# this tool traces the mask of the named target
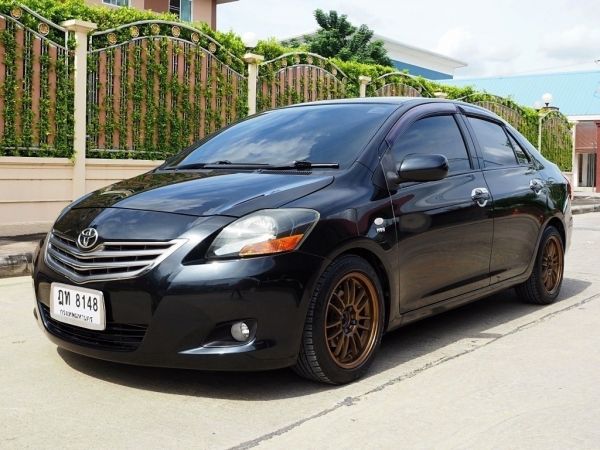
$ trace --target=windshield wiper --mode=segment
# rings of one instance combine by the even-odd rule
[[[293,161],[291,164],[278,166],[274,165],[268,167],[269,170],[300,170],[298,171],[308,170],[316,168],[333,169],[339,169],[339,163],[312,163],[309,161]]]
[[[222,160],[209,163],[193,163],[175,166],[168,167],[163,170],[191,170],[198,169],[211,168],[223,166],[227,166],[228,167],[234,165],[228,160]],[[235,164],[236,166],[239,164]]]
[[[165,170],[187,170],[210,169],[223,169],[230,170],[234,169],[255,170],[295,170],[304,171],[317,168],[334,169],[339,169],[339,163],[312,163],[309,161],[295,161],[289,164],[281,165],[276,165],[256,163],[233,163],[227,160],[211,163],[194,163],[178,166],[166,168]]]

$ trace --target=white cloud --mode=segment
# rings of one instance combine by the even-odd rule
[[[476,38],[474,34],[470,31],[461,27],[454,27],[445,32],[440,38],[434,50],[439,53],[446,55],[468,62],[469,65],[467,69],[468,73],[475,73],[479,75],[504,75],[514,70],[514,61],[520,54],[520,48],[496,41],[491,43],[481,38]]]
[[[450,29],[443,34],[440,38],[435,49],[435,51],[441,54],[460,59],[473,58],[473,52],[477,50],[475,40],[470,32],[460,27],[456,27]]]
[[[582,24],[579,24],[563,30],[559,32],[548,33],[544,36],[540,45],[540,50],[547,56],[555,59],[567,61],[578,61],[588,59],[591,61],[600,58],[600,29]]]

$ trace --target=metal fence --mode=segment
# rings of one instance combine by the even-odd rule
[[[0,147],[4,155],[44,156],[50,153],[59,156],[70,156],[73,151],[73,109],[72,58],[69,51],[68,33],[64,28],[51,22],[28,8],[23,6],[14,6],[8,14],[0,12]]]
[[[414,97],[434,97],[434,95],[426,85],[421,82],[418,78],[403,72],[393,72],[382,75],[372,82],[368,91],[374,96],[380,97],[387,96]]]
[[[247,82],[244,63],[229,52],[213,39],[196,29],[182,24],[163,21],[141,21],[110,30],[95,33],[90,36],[88,55],[88,156],[105,157],[111,153],[127,153],[131,155],[142,152],[145,158],[161,159],[184,148],[208,134],[246,115]]]
[[[348,79],[345,73],[329,60],[316,54],[305,52],[295,52],[286,54],[260,64],[258,76],[257,105],[257,110],[260,111],[298,103],[330,99],[345,98]]]

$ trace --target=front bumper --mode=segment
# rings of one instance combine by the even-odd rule
[[[76,285],[46,265],[43,256],[37,259],[33,276],[37,301],[35,315],[46,336],[59,347],[91,357],[118,362],[139,365],[210,370],[259,370],[286,367],[295,363],[299,348],[310,295],[314,284],[327,262],[322,258],[305,253],[295,252],[273,256],[184,265],[180,263],[190,250],[189,246],[184,246],[147,274],[135,279],[85,283],[85,287],[102,291],[105,297],[107,330],[93,331],[65,325],[49,318],[50,286],[52,282]],[[228,324],[239,320],[249,320],[256,324],[256,332],[251,342],[241,345],[233,342],[215,347],[210,344],[216,330],[226,329]]]

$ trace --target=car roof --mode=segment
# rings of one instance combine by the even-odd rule
[[[435,98],[415,97],[366,97],[363,98],[334,99],[300,103],[284,107],[286,108],[300,107],[318,105],[343,104],[381,104],[396,105],[406,110],[419,105],[435,103],[451,103],[461,108],[464,112],[488,117],[506,123],[506,121],[489,110],[474,104],[467,103],[457,100]]]

